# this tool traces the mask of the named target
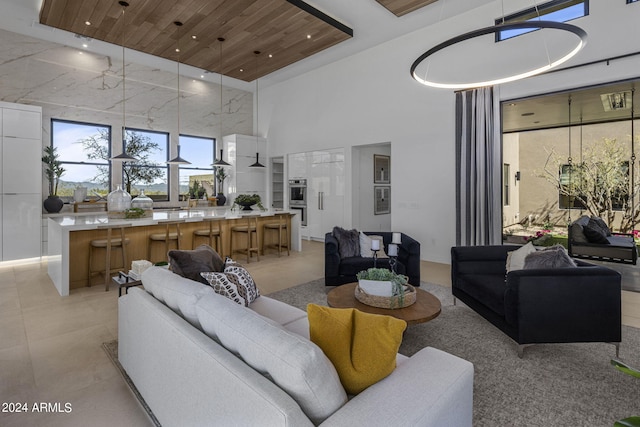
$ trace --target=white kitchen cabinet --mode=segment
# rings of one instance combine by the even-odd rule
[[[308,179],[307,169],[308,171],[307,160],[307,153],[293,153],[288,155],[288,179]]]
[[[228,156],[228,162],[232,165],[228,182],[227,196],[229,200],[228,204],[232,204],[236,195],[241,194],[258,194],[261,198],[262,202],[265,207],[269,206],[267,198],[267,170],[266,139],[254,136],[235,134],[223,137],[224,149]],[[248,167],[256,162],[256,150],[258,150],[260,163],[266,166],[263,168],[254,168]]]
[[[41,252],[41,236],[42,200],[40,194],[15,194],[17,195],[4,194],[2,197],[2,252],[4,261],[21,259],[39,257]]]
[[[0,102],[0,164],[2,168],[0,175],[0,224],[1,260],[12,260],[37,257],[41,256],[42,188],[42,138],[41,107]]]
[[[25,193],[35,194],[41,192],[42,186],[41,170],[42,166],[41,158],[42,154],[42,144],[40,140],[32,139],[8,137],[2,137],[2,193],[14,193],[18,194]]]
[[[42,140],[41,115],[41,111],[35,111],[40,108],[26,105],[2,103],[2,105],[13,105],[13,107],[2,108],[3,124],[3,136]]]
[[[323,240],[325,233],[330,232],[334,226],[344,226],[345,168],[344,149],[333,149],[329,150],[315,151],[306,153],[308,185],[307,192],[307,228],[306,233],[310,239]]]

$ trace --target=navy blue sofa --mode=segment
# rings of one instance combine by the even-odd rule
[[[577,260],[578,268],[532,269],[506,272],[506,261],[508,252],[518,249],[517,245],[453,247],[451,253],[452,292],[454,297],[460,300],[518,343],[518,355],[522,357],[525,346],[538,343],[604,342],[614,343],[618,354],[621,337],[621,275],[612,269]]]

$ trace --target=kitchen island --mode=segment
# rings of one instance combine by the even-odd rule
[[[92,239],[104,238],[106,232],[100,228],[107,226],[124,225],[126,237],[130,242],[126,248],[128,261],[147,259],[149,234],[164,232],[166,222],[180,222],[181,240],[181,249],[191,249],[194,242],[193,230],[209,227],[207,221],[212,219],[218,221],[223,234],[221,256],[230,255],[231,226],[246,223],[246,216],[256,216],[260,230],[263,223],[275,221],[277,214],[287,214],[287,222],[291,230],[291,249],[298,252],[301,248],[300,227],[300,218],[295,212],[281,211],[243,211],[233,212],[229,209],[211,208],[182,210],[155,210],[152,217],[133,219],[110,219],[106,212],[88,215],[71,213],[48,218],[48,274],[61,296],[69,295],[70,290],[87,286],[89,278],[88,267],[89,244]],[[152,247],[152,259],[166,259],[163,245],[157,244]],[[260,231],[260,247],[263,239],[270,239],[265,244],[274,243],[277,238],[273,232],[264,237]],[[207,243],[207,238],[197,238],[196,245]],[[104,267],[104,258],[99,254],[96,260]],[[130,264],[124,267],[124,271],[130,269]],[[121,259],[115,255],[116,260]]]

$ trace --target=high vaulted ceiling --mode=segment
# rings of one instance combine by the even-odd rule
[[[387,9],[394,14],[399,17],[416,10],[429,4],[433,3],[438,0],[375,0],[382,5]]]
[[[127,5],[115,0],[44,0],[40,15],[40,23],[90,38],[104,41],[156,56],[190,65],[211,72],[219,73],[245,81],[251,81],[319,52],[352,37],[353,31],[345,25],[303,2],[296,0],[129,0]],[[175,20],[183,25],[177,26]]]

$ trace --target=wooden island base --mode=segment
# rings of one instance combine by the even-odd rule
[[[194,236],[194,230],[208,229],[210,217],[191,216],[184,218],[184,213],[173,217],[158,215],[154,212],[154,219],[124,220],[102,219],[98,218],[94,221],[68,218],[55,221],[50,218],[49,229],[49,274],[61,295],[68,295],[69,290],[89,286],[89,247],[92,239],[106,239],[106,230],[99,228],[105,225],[125,225],[125,238],[130,241],[126,248],[126,264],[122,270],[128,271],[133,260],[167,261],[167,253],[164,241],[154,241],[151,246],[151,258],[148,253],[150,240],[149,235],[153,233],[165,233],[167,222],[179,221],[181,235],[180,248],[189,250],[201,244],[209,244],[208,237]],[[223,257],[230,256],[241,263],[247,263],[246,254],[241,252],[230,253],[232,237],[234,250],[247,247],[247,233],[231,233],[231,227],[241,225],[247,225],[247,216],[233,217],[219,216],[214,219],[214,229],[220,227],[222,231],[221,244],[222,248],[218,248],[218,253]],[[263,233],[263,224],[279,221],[275,213],[267,213],[250,216],[257,219],[258,248],[262,251],[263,246],[266,254],[278,252],[269,247],[278,243],[277,232]],[[287,212],[276,212],[285,215],[287,226],[291,232],[289,242],[282,241],[295,251],[299,246],[294,243],[299,239],[299,220],[292,221],[296,216]],[[106,249],[94,249],[94,259],[92,265],[94,271],[105,271]],[[116,248],[112,250],[112,267],[117,268],[121,263],[120,248]],[[92,285],[104,284],[104,276],[95,274],[91,280]],[[171,241],[169,249],[175,249],[175,241]],[[170,232],[175,232],[175,226],[171,225]],[[255,254],[249,262],[256,262]],[[283,231],[283,240],[287,233]]]

